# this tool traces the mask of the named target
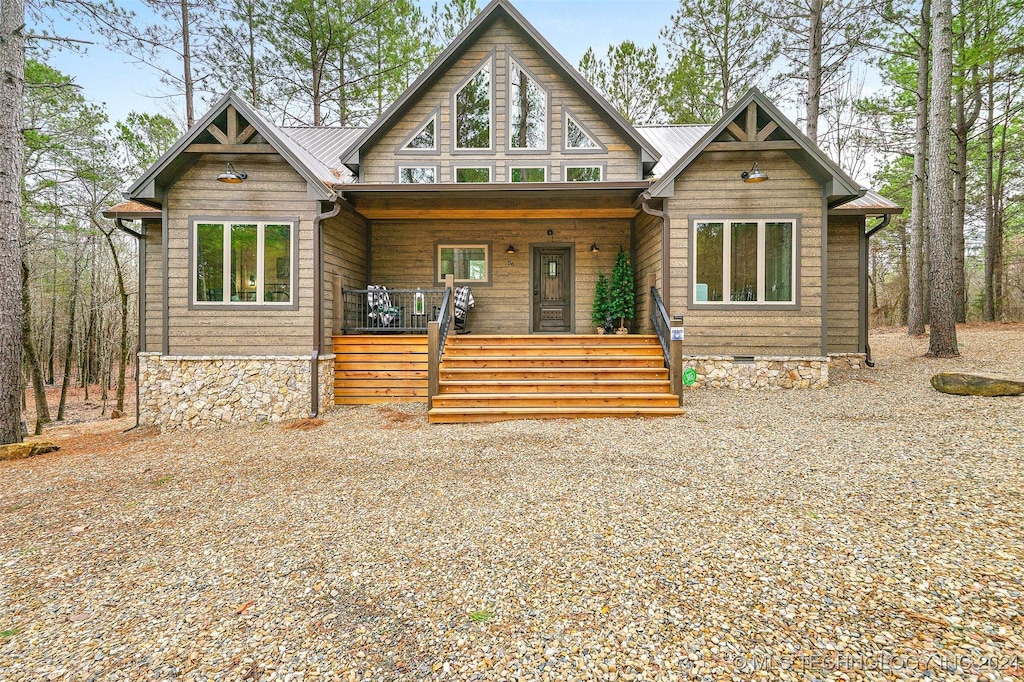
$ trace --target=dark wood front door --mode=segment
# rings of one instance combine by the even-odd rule
[[[533,320],[532,331],[542,333],[569,333],[572,329],[572,284],[573,280],[571,247],[565,246],[534,246],[533,263]]]

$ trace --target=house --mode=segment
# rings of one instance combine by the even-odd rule
[[[228,93],[130,188],[123,204],[106,212],[140,239],[140,423],[169,426],[286,419],[314,414],[330,404],[430,399],[432,422],[597,414],[677,414],[679,385],[668,377],[670,324],[680,315],[685,325],[681,363],[697,370],[697,385],[778,388],[827,386],[829,365],[839,361],[862,362],[867,354],[866,277],[868,235],[903,210],[859,186],[795,127],[762,93],[751,89],[716,125],[632,126],[609,105],[506,0],[494,0],[379,119],[367,128],[277,127],[234,93]],[[597,274],[610,272],[620,247],[631,255],[638,297],[633,336],[593,336],[591,304]],[[450,334],[453,301],[450,286],[472,286],[471,336]],[[386,285],[387,299],[367,286]]]

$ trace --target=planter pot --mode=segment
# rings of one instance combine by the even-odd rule
[[[629,329],[624,327],[619,327],[621,328],[616,329],[615,334],[620,335],[624,335],[629,334]]]

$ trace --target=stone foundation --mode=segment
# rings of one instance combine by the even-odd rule
[[[305,356],[165,356],[157,353],[139,353],[139,425],[166,428],[194,428],[243,423],[277,422],[308,417],[310,409],[310,358]],[[333,404],[334,384],[334,354],[320,356],[318,363],[320,411],[326,410]]]
[[[853,370],[859,370],[866,367],[866,353],[830,353],[829,358],[833,365],[836,369],[843,368]]]
[[[764,389],[827,388],[829,379],[829,357],[756,357],[751,361],[738,360],[732,356],[683,357],[683,367],[693,367],[697,372],[697,380],[693,386],[702,388],[751,389]]]

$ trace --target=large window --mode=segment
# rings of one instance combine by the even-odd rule
[[[509,179],[511,183],[530,182],[545,182],[546,178],[547,168],[543,166],[535,167],[511,167],[509,171]]]
[[[438,244],[437,249],[437,263],[438,281],[443,281],[445,276],[449,274],[454,275],[455,283],[485,283],[489,281],[489,254],[490,248],[488,244]]]
[[[194,226],[194,268],[195,286],[194,303],[261,304],[288,304],[293,302],[294,271],[293,255],[294,223],[250,221],[195,221]]]
[[[454,171],[456,183],[486,183],[491,181],[491,167],[456,167]]]
[[[437,168],[433,166],[400,166],[398,169],[398,182],[406,184],[413,183],[436,183]]]
[[[795,304],[795,238],[796,224],[794,220],[701,220],[694,223],[695,255],[693,286],[695,303],[749,304]]]
[[[565,180],[568,182],[594,182],[602,180],[603,170],[601,166],[565,166]]]
[[[547,99],[545,91],[538,85],[514,59],[510,59],[509,124],[510,139],[509,144],[510,149],[543,149],[547,147]]]
[[[455,96],[455,149],[489,149],[491,145],[491,60],[487,59],[458,91]]]

